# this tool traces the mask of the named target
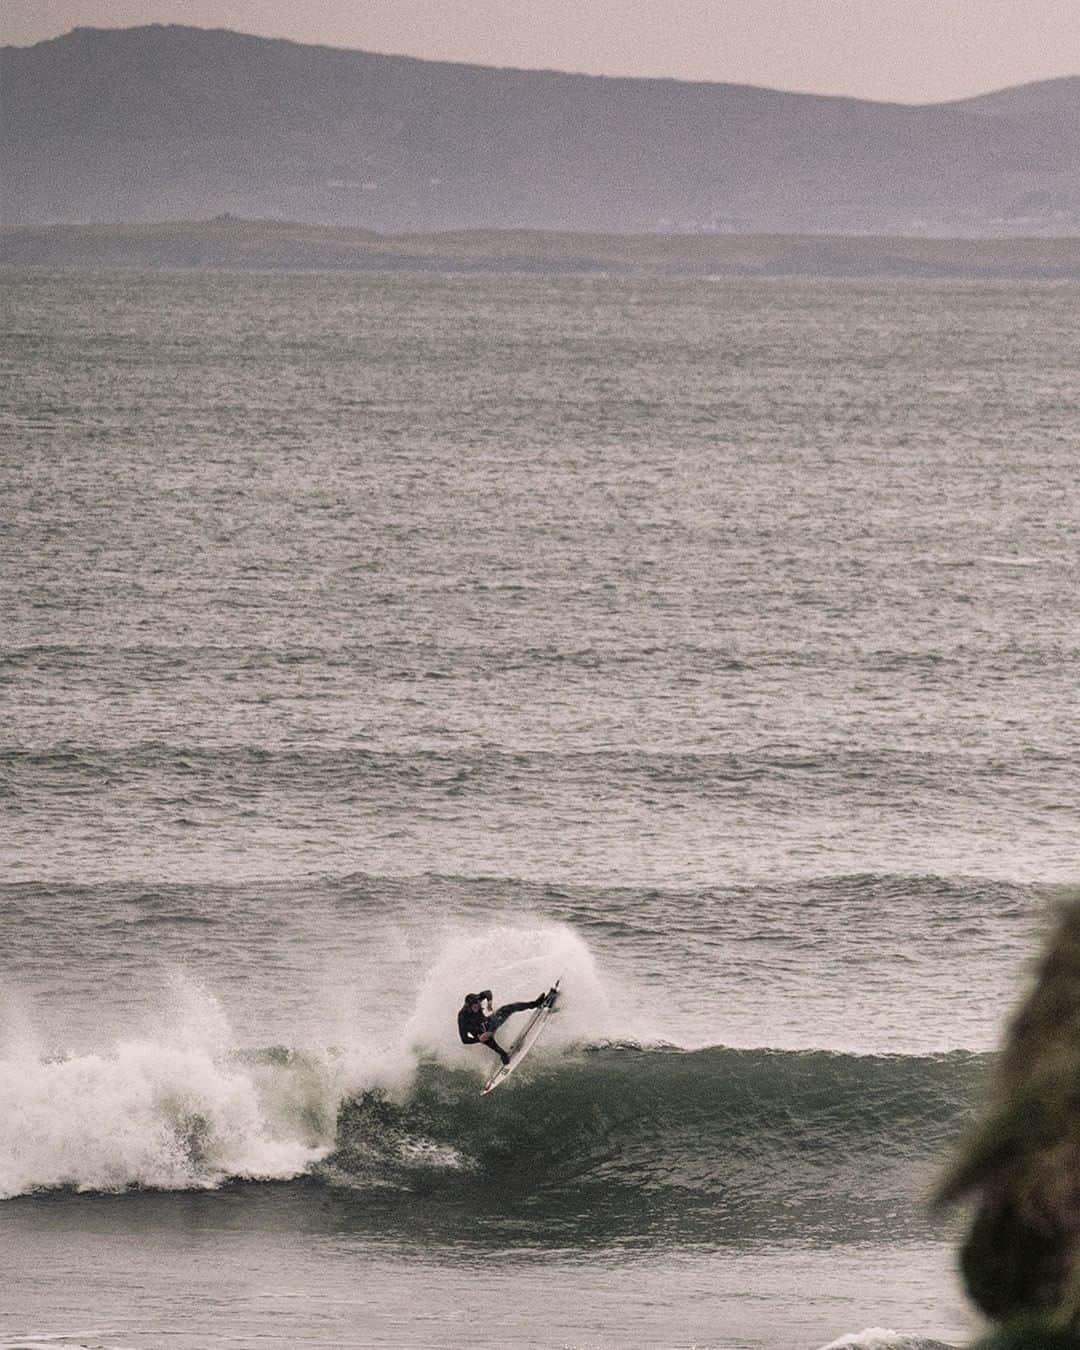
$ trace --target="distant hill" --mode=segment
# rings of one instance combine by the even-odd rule
[[[657,276],[974,278],[1080,280],[1080,237],[954,239],[868,236],[723,234],[641,235],[478,230],[427,234],[382,235],[367,231],[276,221],[254,221],[225,216],[206,221],[100,225],[0,226],[0,265],[22,266],[166,269],[215,268],[238,270],[338,269],[345,271],[404,271]]]
[[[301,45],[222,31],[154,26],[123,30],[78,29],[54,41],[0,51],[0,168],[4,221],[14,223],[182,220],[228,213],[384,232],[509,229],[627,233],[732,232],[961,235],[1066,235],[1080,233],[1080,77],[1051,81],[954,103],[917,107],[777,92],[755,87],[495,69]]]

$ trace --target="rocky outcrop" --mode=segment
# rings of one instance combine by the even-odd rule
[[[959,1260],[969,1294],[984,1314],[1000,1324],[1000,1330],[983,1343],[979,1350],[1075,1350],[1080,1344],[1080,899],[1075,898],[1063,908],[1061,920],[1038,967],[1035,983],[1011,1021],[984,1119],[968,1140],[940,1187],[939,1198],[945,1205],[969,1197],[976,1209]]]

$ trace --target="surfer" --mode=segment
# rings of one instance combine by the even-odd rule
[[[495,1040],[494,1033],[508,1017],[517,1012],[539,1008],[548,996],[548,991],[541,993],[534,1001],[509,1003],[493,1011],[491,1006],[492,994],[489,989],[477,993],[466,993],[462,1007],[458,1013],[458,1028],[461,1041],[466,1044],[482,1043],[499,1055],[503,1065],[509,1064],[509,1056]]]

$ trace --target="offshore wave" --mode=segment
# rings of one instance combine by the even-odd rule
[[[602,748],[555,749],[544,747],[461,749],[445,747],[377,748],[358,746],[287,748],[241,743],[183,745],[159,740],[145,740],[118,746],[98,746],[66,742],[38,748],[1,748],[0,765],[19,780],[44,775],[62,787],[95,789],[103,780],[122,781],[152,772],[166,781],[171,777],[235,783],[249,772],[286,785],[330,776],[337,781],[406,781],[415,786],[438,786],[468,778],[470,786],[503,785],[505,780],[537,773],[559,773],[569,778],[588,778],[600,771],[607,780],[690,786],[706,793],[717,786],[769,775],[825,775],[829,780],[864,779],[869,773],[899,773],[919,781],[936,766],[956,759],[951,749],[895,750],[883,747],[839,750],[835,747],[782,742],[723,752],[645,747],[625,751]],[[965,756],[964,771],[973,777],[1000,778],[1005,759],[999,751],[984,758]],[[1071,762],[1066,755],[1024,747],[1024,761],[1049,771]]]
[[[696,885],[549,883],[515,876],[462,874],[431,871],[398,876],[358,871],[283,880],[221,881],[212,887],[215,905],[206,906],[207,883],[120,881],[0,881],[0,901],[25,926],[65,922],[64,914],[74,907],[92,910],[98,924],[108,925],[111,910],[120,906],[124,924],[162,925],[181,923],[217,926],[263,902],[266,896],[286,895],[293,906],[314,895],[378,906],[381,912],[410,910],[434,904],[467,914],[474,909],[487,914],[505,902],[545,909],[580,928],[641,935],[670,932],[682,913],[692,912],[695,931],[700,931],[711,911],[726,928],[739,925],[741,909],[749,905],[754,925],[763,913],[787,912],[791,906],[828,912],[872,904],[879,913],[945,916],[950,922],[949,936],[971,937],[960,925],[984,919],[1034,921],[1071,888],[1055,884],[990,880],[983,877],[896,872],[857,872],[751,883]]]
[[[109,642],[12,644],[0,651],[0,673],[43,672],[84,675],[88,660],[97,668],[137,670],[142,677],[167,676],[190,672],[205,680],[223,672],[254,671],[263,675],[314,665],[322,671],[346,670],[351,676],[391,674],[401,680],[459,679],[480,671],[488,675],[524,669],[531,671],[575,669],[587,672],[639,669],[670,675],[673,661],[689,673],[737,673],[792,666],[847,669],[848,655],[803,645],[783,646],[774,639],[767,644],[698,642],[688,639],[661,642],[637,641],[624,633],[618,639],[577,644],[569,642],[487,644],[476,641],[462,646],[440,643],[437,650],[428,642],[403,638],[358,644],[345,641],[324,645],[267,646],[257,643],[179,643]],[[960,640],[916,650],[901,644],[868,647],[862,657],[872,669],[890,670],[911,665],[955,668],[958,673],[968,670],[969,652]],[[1045,666],[1048,656],[1075,654],[1078,648],[1066,635],[1041,634],[1038,642],[1025,643],[1014,637],[1003,637],[991,653],[1002,670]],[[1023,569],[1057,564],[1052,558],[975,555],[962,559],[926,558],[919,560],[928,566],[966,569],[980,565]]]
[[[558,818],[586,818],[599,793],[612,811],[633,812],[643,827],[656,828],[661,817],[733,807],[758,812],[767,828],[805,816],[807,797],[847,804],[830,810],[865,812],[873,806],[915,820],[930,811],[946,823],[978,801],[999,809],[1009,801],[1010,785],[1022,781],[1032,810],[1057,811],[1072,791],[1072,758],[1021,746],[976,755],[944,747],[903,750],[883,746],[839,751],[833,747],[775,744],[716,754],[655,748],[619,751],[598,748],[563,751],[539,748],[515,750],[381,749],[363,747],[277,748],[263,744],[177,745],[154,740],[118,747],[61,744],[37,749],[0,749],[0,804],[25,816],[46,813],[57,831],[76,809],[90,808],[113,825],[143,832],[234,823],[238,812],[255,819],[320,820],[340,833],[344,817],[382,820],[406,801],[416,813],[501,811],[552,810]]]

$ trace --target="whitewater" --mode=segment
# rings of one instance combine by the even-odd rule
[[[6,1279],[0,1322],[3,1349],[200,1350],[216,1345],[934,1350],[966,1344],[978,1329],[954,1270],[960,1222],[929,1207],[931,1189],[983,1098],[996,1047],[1058,903],[1076,889],[1075,699],[1080,583],[1075,465],[1076,287],[1062,284],[859,283],[9,271],[0,357],[0,539],[4,616],[0,639],[0,1226]],[[493,1056],[458,1042],[455,1015],[465,990],[492,988],[496,1003],[533,997],[561,976],[563,996],[540,1042],[510,1084],[481,1099]]]

